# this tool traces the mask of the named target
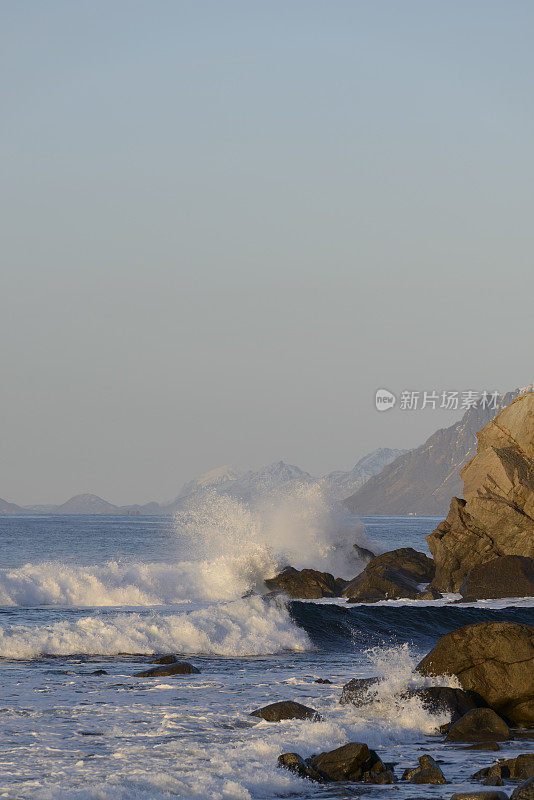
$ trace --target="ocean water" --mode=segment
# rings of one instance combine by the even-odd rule
[[[355,519],[306,487],[297,496],[272,498],[254,509],[230,498],[208,497],[173,519],[160,517],[0,517],[0,797],[24,799],[158,800],[165,798],[240,800],[283,798],[410,797],[445,797],[472,785],[468,777],[476,770],[493,762],[495,754],[442,744],[436,728],[448,719],[428,713],[416,699],[401,699],[403,690],[418,683],[412,668],[443,633],[473,621],[499,619],[534,622],[531,601],[510,601],[450,607],[439,601],[423,603],[398,602],[348,606],[342,600],[319,602],[290,601],[261,596],[262,579],[286,563],[327,568],[350,579],[361,567],[351,554],[354,541],[381,551],[406,545],[425,550],[424,537],[438,521],[427,517],[382,517]],[[451,786],[316,786],[276,767],[278,754],[294,750],[306,757],[351,741],[364,741],[386,761],[396,763],[397,776],[426,752],[438,758]],[[288,721],[272,724],[249,716],[253,708],[282,699],[297,700],[322,712],[323,722]],[[200,675],[153,680],[132,677],[157,653],[182,655],[201,669]],[[359,709],[338,705],[342,685],[354,676],[382,676],[377,702]],[[501,757],[534,750],[532,740],[504,744]],[[328,678],[332,684],[316,684],[316,678]]]

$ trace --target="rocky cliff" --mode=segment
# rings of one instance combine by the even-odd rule
[[[447,518],[426,538],[436,564],[436,574],[432,586],[441,591],[458,591],[467,575],[475,567],[499,557],[513,555],[534,558],[534,393],[530,392],[519,396],[483,428],[478,435],[477,454],[465,465],[460,474],[463,481],[463,499],[454,496]]]
[[[461,494],[463,488],[458,474],[466,462],[476,453],[477,434],[499,411],[510,403],[518,394],[518,390],[500,397],[496,408],[470,408],[459,422],[445,429],[438,430],[421,446],[399,457],[377,475],[371,478],[355,493],[344,502],[356,514],[407,514],[411,513],[436,515],[446,514],[452,496]]]

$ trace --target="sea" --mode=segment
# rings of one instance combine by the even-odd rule
[[[143,516],[1,516],[0,526],[0,797],[21,800],[177,800],[273,800],[277,798],[449,798],[454,792],[482,787],[470,777],[476,770],[493,763],[496,754],[443,743],[438,731],[448,716],[432,714],[405,690],[422,683],[413,669],[444,633],[469,623],[500,619],[534,624],[532,600],[485,601],[467,606],[441,601],[390,601],[369,605],[349,605],[342,599],[308,602],[264,595],[263,580],[287,563],[330,570],[349,579],[362,568],[353,553],[354,542],[378,552],[408,546],[427,552],[425,537],[440,521],[431,517],[354,517],[304,490],[296,502],[286,497],[260,508],[235,499],[212,495],[173,517]],[[304,758],[350,741],[368,743],[399,775],[425,752],[436,758],[449,782],[448,786],[416,786],[399,782],[392,786],[316,785],[277,767],[279,754],[298,751]],[[280,700],[294,700],[320,711],[322,722],[292,720],[272,724],[249,715],[255,708]],[[200,674],[157,679],[134,677],[157,655],[175,654],[200,668]],[[358,708],[338,704],[342,687],[350,678],[380,676],[375,702]],[[534,751],[533,739],[504,742],[499,758]],[[455,685],[451,678],[426,679],[426,683]]]

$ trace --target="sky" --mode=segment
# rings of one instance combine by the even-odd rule
[[[375,447],[412,447],[462,414],[438,410],[375,410],[375,391],[507,390],[533,381],[533,269],[534,4],[515,0],[321,0],[168,0],[82,0],[2,2],[0,31],[1,153],[0,392],[2,417],[0,497],[18,503],[55,503],[81,492],[94,492],[117,504],[171,499],[190,477],[225,463],[248,469],[282,459],[316,474],[347,468]]]

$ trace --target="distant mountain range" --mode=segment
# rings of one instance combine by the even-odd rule
[[[320,484],[327,495],[338,500],[342,500],[363,485],[369,478],[378,473],[388,464],[407,451],[382,448],[363,457],[352,470],[346,472],[338,471],[318,478],[299,468],[280,461],[255,471],[240,472],[227,465],[210,471],[185,484],[171,503],[164,505],[153,502],[143,505],[117,506],[93,494],[80,494],[59,505],[38,505],[21,507],[0,499],[0,514],[68,514],[72,515],[91,514],[173,514],[193,498],[199,498],[210,492],[234,497],[247,501],[252,501],[266,492],[299,484]]]
[[[416,514],[441,515],[447,514],[452,496],[462,497],[463,487],[459,474],[463,466],[475,455],[477,444],[476,434],[519,394],[533,390],[533,386],[528,386],[500,396],[495,408],[484,408],[475,407],[467,410],[461,420],[447,428],[438,430],[419,447],[400,456],[368,481],[344,502],[353,513],[361,515]]]

